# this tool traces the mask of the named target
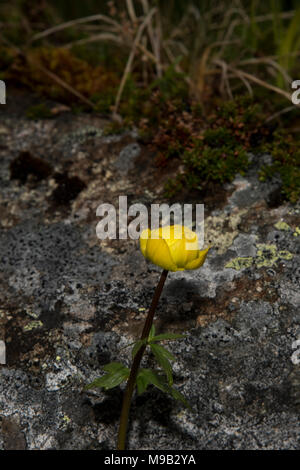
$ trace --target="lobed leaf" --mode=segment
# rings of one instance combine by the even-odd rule
[[[145,369],[141,368],[139,371],[137,379],[138,391],[138,393],[142,393],[141,390],[144,391],[147,387],[147,386],[151,384],[155,386],[164,392],[168,392],[167,391],[166,387],[163,381],[158,375],[158,374],[150,369]]]
[[[147,338],[146,338],[142,340],[138,340],[135,344],[132,350],[132,358],[133,360],[135,356],[141,347],[147,342]]]
[[[183,335],[174,333],[164,333],[166,334],[161,334],[153,337],[151,340],[151,342],[165,340],[174,340],[187,337],[187,335]]]
[[[89,384],[84,388],[89,389],[96,387],[102,387],[106,390],[113,388],[121,384],[125,380],[129,377],[130,372],[128,368],[124,366],[120,363],[111,363],[104,366],[103,369],[107,371],[108,373],[101,377],[96,379],[90,384]]]
[[[139,394],[143,393],[146,389],[149,384],[153,385],[165,393],[170,394],[174,399],[179,401],[192,411],[191,406],[182,394],[178,390],[171,386],[166,383],[164,377],[160,376],[155,372],[150,369],[146,369],[140,368],[137,378],[137,385]]]
[[[191,410],[192,410],[192,408],[191,406],[184,396],[176,389],[172,387],[169,387],[169,392],[173,397],[175,399],[182,402],[185,406]]]
[[[148,338],[148,342],[152,341],[152,340],[155,335],[155,328],[154,324],[152,324],[149,334]]]
[[[168,359],[173,360],[175,359],[173,355],[171,353],[161,346],[156,344],[150,343],[150,346],[153,353],[157,361],[162,368],[165,372],[168,380],[169,385],[172,385],[173,381],[172,372],[172,367]]]

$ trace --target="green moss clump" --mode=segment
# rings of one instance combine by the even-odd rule
[[[282,191],[287,199],[294,203],[297,201],[300,196],[300,151],[299,142],[293,137],[286,135],[284,131],[278,132],[274,133],[274,140],[270,143],[265,144],[264,151],[270,153],[273,157],[273,162],[271,165],[267,165],[262,168],[260,174],[260,179],[264,181],[277,175],[281,178],[282,184]]]
[[[259,105],[248,99],[243,98],[222,104],[210,117],[205,119],[198,107],[196,115],[193,107],[187,117],[184,113],[165,120],[164,132],[160,130],[154,138],[154,143],[158,144],[158,149],[163,151],[163,162],[172,157],[178,157],[184,165],[184,171],[168,182],[166,186],[166,196],[172,197],[184,188],[195,190],[204,190],[208,182],[217,182],[221,184],[232,180],[237,173],[244,174],[249,164],[247,154],[251,152],[260,154],[267,153],[273,156],[273,163],[262,167],[259,177],[263,181],[276,175],[280,177],[282,184],[282,192],[286,199],[294,203],[298,200],[300,193],[300,152],[299,143],[295,137],[287,136],[285,132],[265,125],[265,118]]]
[[[182,160],[184,167],[184,172],[168,183],[166,187],[167,196],[174,196],[177,190],[184,188],[202,190],[210,182],[224,183],[233,179],[237,173],[243,174],[249,166],[247,152],[258,146],[263,138],[269,135],[270,130],[261,126],[258,133],[257,121],[261,111],[258,105],[248,99],[242,98],[235,101],[225,103],[217,109],[210,117],[206,118],[198,107],[191,107],[190,113],[184,113],[173,122],[172,133],[172,139],[162,139],[162,144],[168,143],[168,147],[164,154],[166,158],[177,156]]]
[[[183,161],[185,165],[186,182],[191,189],[196,188],[201,188],[202,183],[208,181],[216,181],[222,183],[232,180],[237,172],[243,173],[247,169],[248,163],[248,159],[246,151],[242,146],[236,143],[226,144],[225,143],[221,146],[212,144],[208,144],[204,141],[197,142],[197,143],[194,149],[190,151],[186,151],[183,156]]]

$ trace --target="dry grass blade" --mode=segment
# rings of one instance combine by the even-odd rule
[[[96,14],[98,15],[93,15],[66,22],[48,29],[35,35],[31,38],[31,42],[44,38],[50,35],[68,28],[81,24],[100,20],[108,24],[113,25],[119,30],[121,29],[120,24],[113,20],[109,17],[101,14]]]
[[[201,59],[197,68],[197,77],[194,89],[194,93],[198,98],[200,100],[203,94],[205,83],[205,77],[207,74],[207,64],[211,49],[209,45],[204,51],[201,57]]]
[[[253,75],[231,66],[227,64],[225,65],[224,61],[218,60],[220,59],[216,59],[212,62],[214,63],[222,68],[222,70],[226,69],[226,68],[239,78],[243,77],[245,79],[251,82],[253,82],[265,88],[273,91],[282,96],[283,96],[289,100],[291,99],[291,95],[287,92],[275,86],[270,84],[263,80]]]
[[[161,78],[162,76],[161,54],[161,52],[162,32],[160,14],[159,10],[157,10],[156,13],[157,22],[156,33],[154,37],[154,47],[153,51],[155,56],[157,60],[156,65],[158,78]]]
[[[223,22],[221,24],[218,29],[220,30],[218,34],[218,41],[222,40],[223,35],[223,31],[225,28],[226,33],[223,40],[227,41],[229,37],[230,38],[233,33],[235,28],[238,24],[245,23],[249,24],[250,21],[248,16],[243,9],[237,8],[232,8],[225,12],[225,13]],[[237,18],[232,19],[233,15],[234,15],[237,14],[242,18],[242,20]]]
[[[248,91],[251,97],[252,95],[253,97],[253,90],[249,82],[243,75],[238,72],[240,71],[236,71],[236,74],[244,84]]]
[[[230,87],[228,76],[228,72],[229,68],[228,64],[224,61],[219,59],[215,59],[213,62],[221,67],[222,70],[220,88],[220,92],[224,97],[225,88],[226,86],[227,93],[231,100],[232,99],[233,99],[232,91]]]
[[[275,86],[270,84],[263,80],[253,75],[243,71],[236,69],[232,67],[228,67],[232,72],[237,73],[238,76],[242,76],[250,81],[251,81],[265,88],[273,91],[282,96],[283,96],[289,100],[291,99],[291,95],[287,92]]]
[[[179,49],[181,54],[185,56],[188,56],[189,54],[189,52],[186,46],[180,41],[179,40],[167,39],[166,41],[165,39],[165,44],[169,46],[173,46],[178,48]]]
[[[294,106],[289,106],[272,115],[268,118],[266,119],[265,123],[267,123],[275,119],[283,114],[285,114],[295,109],[297,106],[293,105]],[[298,106],[299,107],[299,104]]]
[[[132,0],[126,0],[126,3],[129,16],[133,24],[137,22],[137,18],[135,12],[134,6]]]
[[[41,65],[36,63],[35,61],[30,61],[31,64],[50,78],[59,85],[70,93],[75,96],[81,101],[93,109],[95,108],[94,104],[88,99],[86,97],[76,90],[62,79],[52,72],[48,70],[48,69]]]
[[[162,71],[163,67],[161,63],[160,53],[161,45],[161,36],[159,39],[159,46],[158,48],[157,42],[151,21],[147,24],[147,29],[150,42],[153,53],[155,57],[155,60],[157,75],[158,78],[161,78],[162,74]],[[149,5],[148,0],[141,0],[142,5],[144,13],[147,16],[149,12]]]
[[[120,101],[124,88],[126,82],[129,74],[131,70],[133,62],[137,47],[140,42],[142,34],[145,28],[152,17],[155,13],[157,9],[153,7],[150,11],[142,23],[139,27],[127,62],[117,94],[114,107],[113,116],[116,116],[119,107]]]
[[[70,42],[63,46],[63,48],[68,49],[72,48],[73,46],[86,44],[99,41],[109,41],[114,42],[118,44],[123,44],[123,42],[120,37],[112,33],[102,33],[94,35],[93,35],[87,38],[86,38],[79,40]]]
[[[281,66],[274,60],[271,58],[266,57],[264,58],[255,58],[244,60],[240,62],[240,65],[259,64],[267,64],[272,66],[273,68],[281,73],[286,83],[286,84],[290,84],[292,80],[292,79],[288,74],[285,69]]]
[[[140,44],[137,44],[138,49],[154,63],[156,64],[157,63],[157,59],[154,54],[147,49],[143,44],[139,43]]]
[[[185,14],[178,25],[172,30],[169,37],[170,39],[174,39],[177,37],[182,37],[184,34],[184,32],[186,25],[189,29],[190,27],[191,18],[192,19],[197,22],[199,22],[201,18],[201,16],[199,10],[194,6],[190,5]]]
[[[197,68],[197,74],[195,91],[196,95],[200,98],[204,89],[205,81],[205,76],[209,74],[210,74],[209,68],[208,64],[212,49],[223,44],[223,41],[216,41],[210,45],[205,48],[204,52],[203,52],[200,60],[199,65]],[[233,41],[228,41],[227,40],[226,45],[233,44],[239,44],[239,40],[231,40]]]
[[[271,13],[270,14],[262,15],[253,17],[253,21],[256,23],[259,23],[271,21],[274,19],[274,15],[275,14]],[[295,14],[295,10],[291,11],[279,13],[277,17],[281,19],[289,19],[293,18]],[[224,25],[219,23],[220,22],[212,23],[209,26],[209,30],[216,30],[223,29],[227,27],[227,24],[224,28]],[[245,21],[238,19],[234,20],[236,21],[235,26],[245,24]]]

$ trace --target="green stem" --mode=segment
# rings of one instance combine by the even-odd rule
[[[135,356],[127,383],[126,389],[124,395],[121,416],[118,437],[118,441],[117,450],[124,450],[125,448],[126,432],[127,430],[129,413],[132,395],[136,384],[136,380],[140,364],[142,357],[147,345],[145,344],[140,348]],[[152,324],[154,315],[168,272],[167,270],[163,270],[158,284],[155,291],[152,301],[144,326],[142,333],[141,338],[142,339],[148,338]]]

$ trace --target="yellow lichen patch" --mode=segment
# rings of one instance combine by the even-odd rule
[[[226,216],[223,214],[219,216],[210,216],[205,219],[205,244],[211,244],[217,251],[219,255],[225,253],[239,233],[237,228],[240,222],[242,217],[248,210],[244,209]]]
[[[286,250],[282,250],[278,252],[278,257],[281,259],[289,260],[293,258],[293,254]]]
[[[293,254],[285,250],[277,251],[276,245],[272,244],[258,244],[257,247],[258,248],[257,255],[255,262],[258,268],[263,267],[270,267],[274,265],[278,260],[283,259],[288,260],[293,258]]]
[[[278,221],[274,226],[276,229],[281,230],[287,231],[291,229],[291,228],[286,222],[282,221]]]
[[[26,331],[30,331],[32,330],[43,326],[43,323],[41,321],[37,320],[38,321],[33,321],[24,326],[23,330]]]
[[[293,236],[297,237],[298,236],[300,235],[300,227],[296,227],[295,232],[294,230]]]
[[[35,319],[39,318],[38,317],[38,313],[34,312],[32,309],[28,308],[26,308],[26,313],[31,317]]]
[[[225,266],[225,268],[229,268],[237,270],[241,270],[250,267],[255,264],[257,268],[266,267],[270,267],[274,265],[277,261],[282,260],[289,260],[293,258],[293,254],[286,250],[279,250],[278,252],[276,245],[272,244],[257,244],[257,254],[255,258],[249,257],[239,257],[231,259]]]
[[[225,268],[229,268],[233,269],[238,270],[244,269],[249,267],[252,266],[253,262],[253,258],[251,257],[237,257],[228,262],[225,266]]]

